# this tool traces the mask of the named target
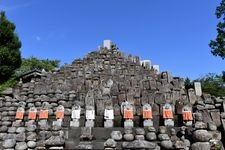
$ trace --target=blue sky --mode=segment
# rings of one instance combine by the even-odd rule
[[[16,30],[22,43],[22,56],[26,58],[32,56],[40,58],[59,59],[62,64],[67,63],[71,63],[74,58],[82,57],[92,50],[96,50],[99,45],[102,45],[103,39],[110,39],[122,50],[126,53],[130,53],[134,55],[138,55],[143,59],[150,59],[152,63],[160,65],[160,71],[169,70],[174,76],[187,77],[194,79],[202,76],[209,72],[218,73],[225,69],[225,61],[218,57],[212,56],[208,44],[210,40],[215,38],[217,20],[215,14],[215,9],[219,4],[220,0],[123,0],[35,0],[0,0],[0,10],[5,10],[8,19],[16,24]]]

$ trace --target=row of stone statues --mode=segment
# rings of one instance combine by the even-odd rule
[[[124,127],[134,127],[133,121],[134,117],[134,106],[128,102],[127,101],[121,104],[121,112],[123,116],[124,122]],[[164,125],[167,126],[174,126],[174,110],[173,105],[169,104],[165,104],[162,108],[163,108],[162,113],[162,117],[164,120]],[[150,104],[144,104],[142,110],[143,126],[146,127],[153,126],[153,119],[152,108]],[[71,116],[70,126],[73,127],[80,127],[81,108],[79,105],[75,105],[72,109]],[[87,127],[94,127],[95,113],[95,108],[92,106],[86,106],[85,112],[85,116],[86,120],[85,125]],[[114,109],[111,107],[106,107],[104,111],[104,127],[113,127],[114,113]],[[182,112],[182,116],[184,124],[184,125],[188,126],[192,126],[193,115],[191,107],[185,106],[184,105]],[[55,111],[55,116],[57,120],[58,121],[53,121],[53,125],[58,123],[61,127],[62,122],[64,118],[64,107],[60,104]],[[47,120],[49,115],[48,108],[45,104],[39,112],[38,117],[39,120]],[[34,106],[29,109],[28,116],[28,120],[36,120],[37,118],[37,110]],[[23,120],[25,111],[23,107],[19,107],[17,110],[15,118],[17,119],[15,120]]]

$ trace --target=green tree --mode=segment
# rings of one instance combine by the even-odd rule
[[[225,82],[223,80],[223,75],[219,75],[212,73],[210,73],[201,78],[196,80],[196,81],[200,81],[202,86],[202,89],[204,93],[208,93],[215,96],[219,96],[220,97],[225,96]]]
[[[5,14],[5,12],[0,12],[0,81],[1,83],[5,81],[10,78],[13,73],[14,73],[15,69],[19,68],[21,64],[21,54],[19,49],[21,48],[21,43],[16,33],[14,32],[16,27],[15,26],[15,25],[8,20]]]
[[[225,57],[225,0],[222,0],[220,4],[221,5],[216,8],[216,16],[219,20],[219,23],[217,25],[217,36],[215,40],[211,40],[209,44],[209,46],[210,46],[212,50],[211,51],[214,56],[220,56],[223,60]]]
[[[187,77],[184,82],[185,86],[185,89],[193,88],[193,84],[189,78]]]
[[[40,70],[44,69],[46,71],[50,71],[54,70],[54,69],[59,67],[59,62],[61,61],[57,60],[42,59],[38,59],[35,57],[31,57],[29,58],[23,58],[22,60],[22,64],[20,68],[16,71],[16,76],[18,76],[26,72],[30,71],[34,69],[38,69]]]
[[[224,83],[225,81],[225,71],[222,71],[222,77]]]

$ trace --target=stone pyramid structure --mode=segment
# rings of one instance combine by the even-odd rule
[[[60,149],[147,149],[158,150],[162,149],[197,150],[209,150],[213,148],[223,149],[223,144],[225,120],[225,98],[218,98],[202,93],[200,83],[195,83],[195,88],[186,90],[184,86],[184,79],[177,77],[173,77],[168,71],[159,73],[159,66],[150,64],[150,61],[141,61],[139,56],[126,55],[120,51],[118,47],[110,41],[106,39],[103,46],[88,54],[82,59],[75,59],[70,65],[66,65],[52,72],[48,72],[32,71],[22,76],[20,82],[14,87],[2,93],[0,97],[0,149]]]

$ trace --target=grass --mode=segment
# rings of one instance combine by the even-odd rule
[[[0,94],[7,89],[16,85],[18,82],[15,78],[11,78],[5,82],[0,84]]]

